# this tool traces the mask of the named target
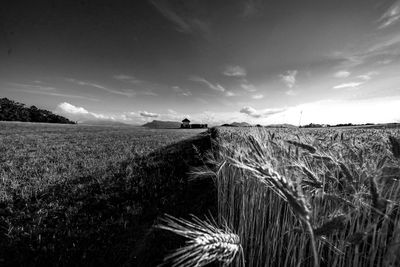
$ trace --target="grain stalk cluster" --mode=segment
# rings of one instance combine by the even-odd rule
[[[229,257],[229,261],[236,266],[400,266],[399,250],[400,226],[400,192],[399,129],[303,130],[248,128],[218,128],[216,136],[216,143],[213,154],[208,155],[211,163],[202,170],[197,170],[197,177],[206,174],[213,177],[217,188],[218,200],[218,222],[226,222],[236,234],[243,252],[240,257]],[[174,257],[186,254],[191,259],[201,256],[192,256],[189,252],[195,245],[191,244]],[[181,234],[176,226],[175,233]],[[198,252],[197,247],[193,252]]]

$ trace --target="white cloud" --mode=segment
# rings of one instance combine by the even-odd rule
[[[196,76],[192,76],[188,78],[190,79],[189,80],[202,83],[208,86],[210,89],[221,92],[225,92],[227,90],[224,87],[219,84],[213,84],[205,79],[201,77]]]
[[[382,65],[386,65],[391,63],[394,61],[391,59],[383,59],[385,60],[381,60],[377,62],[377,64]]]
[[[255,99],[260,99],[264,98],[264,95],[262,94],[255,94],[257,95],[252,95],[252,98]]]
[[[89,114],[89,113],[86,109],[82,107],[78,107],[70,104],[66,102],[62,102],[64,103],[60,103],[58,106],[60,109],[68,113],[75,114]]]
[[[369,72],[362,75],[357,76],[357,78],[359,78],[363,80],[367,81],[371,79],[372,79],[372,77],[379,74],[378,72],[374,71],[370,72]]]
[[[261,118],[261,117],[265,118],[275,114],[277,114],[285,111],[285,109],[266,109],[259,111],[251,107],[247,106],[244,106],[240,111],[240,113],[242,113],[246,114],[251,117],[256,118]]]
[[[158,94],[150,90],[146,91],[144,91],[136,92],[141,95],[152,96],[158,96]]]
[[[153,113],[145,111],[141,111],[139,114],[143,117],[154,118],[159,117],[159,114],[155,113]]]
[[[365,52],[359,53],[357,51],[357,53],[349,55],[341,55],[340,58],[341,62],[338,67],[343,68],[353,68],[362,64],[366,61],[367,57],[368,57]]]
[[[291,88],[296,85],[296,76],[298,73],[298,71],[296,70],[289,70],[285,73],[280,75],[279,76],[284,84],[288,87]]]
[[[181,96],[191,96],[192,94],[189,90],[181,88],[182,87],[177,86],[173,86],[172,89],[175,93]]]
[[[159,1],[150,1],[157,9],[163,16],[175,24],[176,24],[177,28],[178,31],[186,33],[191,33],[192,29],[190,25],[185,19],[184,17],[178,15],[167,3]]]
[[[114,94],[116,94],[130,97],[135,95],[135,92],[132,92],[120,91],[109,88],[99,84],[90,82],[82,81],[71,78],[69,78],[65,79],[69,82],[82,86],[87,86],[103,90],[104,91]]]
[[[107,90],[105,91],[109,90],[105,87],[95,83],[82,81],[71,78],[68,78],[67,81],[83,86],[89,86],[94,87],[100,89]]]
[[[43,85],[34,85],[30,84],[14,83],[7,83],[9,84],[13,86],[14,86],[26,89],[30,89],[42,91],[56,91],[57,89],[57,88],[49,86]],[[44,84],[42,82],[38,81],[34,81],[34,83],[40,84]]]
[[[93,119],[104,120],[113,120],[116,119],[112,116],[91,112],[86,109],[85,108],[76,106],[66,102],[61,102],[57,107],[55,112],[76,121],[93,120]]]
[[[34,94],[38,94],[48,96],[60,97],[67,98],[73,98],[84,99],[97,102],[99,101],[99,99],[93,98],[77,95],[65,94],[52,92],[42,91],[29,90],[21,89],[15,89],[15,91],[20,91],[25,93]]]
[[[350,83],[345,83],[334,86],[333,89],[339,89],[352,88],[356,88],[363,84],[363,82],[348,82]]]
[[[333,56],[334,60],[341,62],[336,66],[341,69],[353,69],[358,66],[362,65],[370,67],[371,64],[376,65],[374,64],[381,65],[389,64],[398,59],[399,55],[400,35],[398,34],[387,34],[383,35],[377,35],[376,38],[372,38],[356,48],[346,52],[338,53]]]
[[[122,81],[126,81],[134,84],[141,83],[142,81],[133,76],[122,74],[117,74],[119,75],[114,75],[113,77],[118,80]]]
[[[261,116],[261,115],[258,111],[251,107],[247,106],[243,107],[240,111],[240,113],[243,113],[255,118],[260,118]]]
[[[337,72],[334,74],[334,77],[339,78],[344,78],[349,77],[351,73],[345,70],[341,70]]]
[[[99,101],[98,99],[84,96],[78,95],[67,94],[59,93],[60,90],[54,87],[41,85],[24,84],[18,83],[6,83],[14,87],[18,87],[17,89],[13,89],[13,90],[22,92],[30,94],[37,94],[46,96],[50,96],[68,98],[75,98],[84,99],[92,101]],[[34,81],[34,83],[39,84],[43,84],[43,82],[39,81]]]
[[[186,5],[185,8],[180,8],[169,1],[161,1],[151,0],[150,2],[164,17],[175,25],[176,30],[182,33],[190,34],[199,33],[206,37],[208,36],[210,31],[208,22],[199,16],[197,14],[195,8],[190,9],[190,5]]]
[[[238,66],[227,66],[223,74],[227,76],[240,77],[245,77],[247,74],[246,70],[242,67]]]
[[[231,91],[226,91],[225,95],[229,97],[237,96],[237,94]]]
[[[383,29],[392,25],[396,23],[400,20],[400,1],[397,1],[384,13],[378,21],[380,24],[378,27],[379,29]]]
[[[245,79],[241,85],[241,87],[245,90],[249,92],[253,92],[257,91],[256,87],[252,84],[250,83],[246,80]]]

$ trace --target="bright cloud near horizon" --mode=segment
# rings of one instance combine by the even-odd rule
[[[3,5],[2,32],[0,39],[0,96],[53,111],[76,121],[95,120],[111,120],[134,124],[140,124],[153,120],[181,120],[186,117],[194,121],[215,125],[237,121],[245,121],[256,124],[290,123],[294,125],[312,123],[371,123],[400,122],[400,0],[354,0],[322,1],[316,0],[294,1],[269,1],[235,0],[229,3],[217,1],[187,0],[184,5],[176,0],[116,2],[109,5],[94,2],[80,3],[69,3],[58,1],[50,5],[44,1],[27,2],[23,7],[11,1]]]

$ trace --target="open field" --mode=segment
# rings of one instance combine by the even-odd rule
[[[121,161],[132,158],[136,158],[145,155],[154,150],[194,135],[200,131],[180,130],[156,130],[137,127],[121,127],[49,124],[1,122],[0,127],[0,160],[1,172],[0,201],[11,200],[15,196],[25,199],[40,194],[50,186],[73,180],[74,178],[95,176],[100,177],[118,168]]]
[[[108,265],[113,262],[120,265],[136,259],[130,255],[141,248],[135,248],[136,240],[142,238],[160,209],[180,204],[173,199],[185,188],[181,183],[195,157],[191,144],[184,148],[185,144],[175,145],[180,141],[193,137],[201,131],[191,130],[155,130],[136,127],[115,127],[21,123],[9,123],[1,122],[0,130],[0,265],[74,265]],[[189,149],[190,158],[184,153],[184,149]],[[164,191],[168,187],[172,187],[174,191]]]
[[[225,221],[231,232],[224,239],[223,230],[215,230],[219,238],[208,239],[212,248],[230,248],[213,251],[215,257],[233,259],[232,266],[272,266],[399,266],[400,260],[398,255],[400,240],[400,129],[342,129],[275,129],[253,128],[214,128],[206,132],[187,130],[150,130],[141,128],[49,125],[1,123],[1,157],[0,246],[0,262],[9,265],[93,265],[156,266],[171,250],[182,246],[185,240],[169,232],[151,227],[165,213],[178,217],[188,218],[189,214],[214,217],[221,227]],[[196,247],[196,253],[207,253],[201,244]],[[184,255],[190,256],[191,250],[186,250]],[[229,256],[223,257],[231,249]]]

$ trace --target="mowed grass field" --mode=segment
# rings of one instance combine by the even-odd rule
[[[201,266],[217,260],[237,266],[400,266],[400,129],[345,128],[305,129],[270,129],[258,127],[231,128],[217,127],[206,132],[189,130],[153,130],[138,128],[1,123],[1,139],[0,264],[10,265],[153,266],[159,265],[168,253],[183,246],[185,241],[167,230],[192,238],[190,246],[168,260],[168,264],[175,262],[179,266]],[[200,218],[195,224],[169,219],[158,221],[165,213],[191,220],[189,214],[194,214]],[[207,225],[200,221],[206,216],[213,216],[217,224],[202,232]]]
[[[183,150],[192,149],[192,145],[177,145],[180,141],[189,139],[202,131],[196,130],[156,130],[139,127],[118,127],[52,124],[0,122],[0,265],[16,266],[21,265],[110,265],[111,263],[121,265],[134,260],[133,252],[138,239],[142,237],[156,215],[165,208],[175,204],[173,198],[177,196],[184,186],[182,180],[188,170],[190,162],[195,157],[194,152],[186,152],[194,156],[187,157]],[[164,187],[176,187],[173,192],[165,192]]]
[[[166,129],[160,130],[137,127],[68,125],[56,124],[26,123],[14,123],[0,122],[0,160],[1,172],[0,201],[7,201],[12,200],[16,197],[25,199],[39,195],[49,187],[65,182],[71,181],[76,178],[94,176],[99,178],[119,168],[118,164],[127,159],[143,156],[158,148],[172,144],[201,132],[196,130]]]

